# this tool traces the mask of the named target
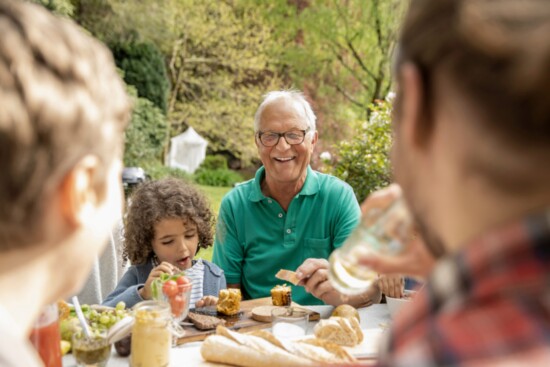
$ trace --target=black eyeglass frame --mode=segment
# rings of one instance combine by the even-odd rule
[[[308,126],[308,128],[304,130],[302,129],[297,129],[286,131],[282,133],[280,133],[269,131],[259,132],[258,131],[257,136],[261,144],[266,147],[272,147],[276,146],[279,142],[281,137],[283,137],[286,143],[290,145],[299,145],[303,143],[307,134],[311,130]],[[298,143],[290,143],[287,139],[286,134],[294,132],[298,132],[298,131],[303,133],[303,135],[302,140]],[[261,137],[265,134],[278,135],[276,142],[272,145],[267,145],[263,142]]]

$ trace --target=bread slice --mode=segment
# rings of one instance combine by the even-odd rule
[[[363,334],[357,321],[355,318],[350,319],[339,317],[332,317],[326,320],[322,320],[314,327],[314,333],[317,338],[329,341],[339,345],[348,346],[352,347],[360,343],[363,339]]]
[[[279,270],[275,276],[277,278],[291,283],[294,285],[298,285],[299,281],[300,281],[297,277],[295,272],[288,270],[283,269]]]
[[[215,329],[219,325],[225,325],[226,321],[223,319],[213,316],[198,314],[193,312],[189,312],[188,315],[189,320],[193,323],[196,328],[200,330],[206,330]]]

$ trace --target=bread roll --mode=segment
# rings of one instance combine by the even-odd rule
[[[314,331],[315,336],[320,339],[326,340],[339,345],[352,347],[360,343],[363,339],[363,335],[358,321],[354,318],[331,317],[330,319],[322,320],[315,326]]]

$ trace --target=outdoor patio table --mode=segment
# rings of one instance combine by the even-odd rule
[[[200,349],[202,342],[192,342],[175,347],[171,349],[170,367],[195,366],[212,366],[210,367],[223,366],[222,364],[209,363],[203,360],[200,354]],[[369,307],[362,308],[358,310],[361,318],[361,328],[371,331],[382,331],[388,328],[391,321],[388,308],[386,304],[376,304]],[[129,367],[129,357],[119,357],[113,347],[111,357],[107,365],[109,367]],[[322,318],[326,318],[330,316],[333,306],[304,306],[320,313]],[[63,367],[76,367],[76,363],[71,353],[63,357]],[[371,350],[366,352],[365,357],[369,360],[374,361],[375,356],[373,355]],[[308,334],[313,334],[313,328],[317,322],[310,322]],[[368,337],[368,334],[364,336]]]

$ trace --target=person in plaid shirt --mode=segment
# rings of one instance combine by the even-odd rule
[[[361,259],[363,263],[382,273],[396,273],[429,276],[427,282],[414,301],[394,322],[380,359],[382,366],[496,366],[550,366],[550,2],[546,0],[500,1],[478,0],[412,0],[405,20],[396,54],[395,71],[397,82],[397,93],[394,110],[394,144],[392,155],[396,184],[373,195],[363,205],[363,211],[403,195],[417,224],[423,240],[415,239],[395,258],[373,257]]]

